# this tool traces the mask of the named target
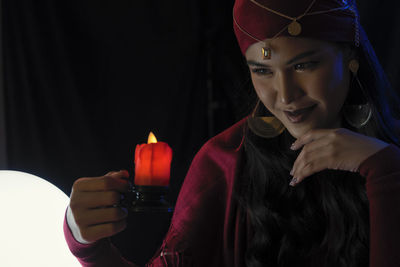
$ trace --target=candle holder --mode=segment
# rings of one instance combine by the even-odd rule
[[[165,196],[169,189],[167,186],[144,186],[134,185],[132,189],[132,195],[129,207],[130,212],[166,212],[168,213],[173,211],[173,206],[169,202],[165,200]]]

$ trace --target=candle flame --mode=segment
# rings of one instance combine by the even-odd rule
[[[157,140],[155,136],[152,132],[150,132],[148,138],[148,142],[147,142],[148,144],[153,143],[157,143]]]

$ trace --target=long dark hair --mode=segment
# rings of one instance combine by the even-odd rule
[[[254,233],[246,253],[246,263],[247,267],[269,266],[332,266],[339,267],[368,266],[369,260],[369,205],[365,188],[365,178],[357,173],[334,170],[324,170],[309,177],[294,188],[288,185],[291,178],[289,173],[299,152],[288,149],[295,139],[286,131],[277,137],[269,139],[261,138],[247,129],[245,135],[244,147],[245,159],[242,175],[243,184],[237,193],[242,207],[247,211]],[[346,124],[342,126],[360,133],[378,138],[386,142],[399,145],[399,141],[395,121],[399,113],[399,102],[396,94],[392,89],[366,37],[358,50],[360,66],[359,75],[363,88],[351,88],[347,99],[348,103],[362,104],[368,102],[372,108],[372,117],[368,124],[361,129],[355,129]],[[258,113],[268,113],[268,110],[259,110]]]

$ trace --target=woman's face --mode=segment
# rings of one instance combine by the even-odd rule
[[[251,45],[246,52],[246,57],[249,67],[253,84],[259,98],[268,110],[283,123],[293,137],[298,138],[309,130],[319,128],[333,128],[341,126],[341,117],[340,112],[348,92],[350,76],[348,65],[350,58],[336,45],[330,43],[312,39],[287,37],[279,37],[271,41],[269,45],[272,51],[271,59],[263,59],[261,50],[265,43],[259,42]]]

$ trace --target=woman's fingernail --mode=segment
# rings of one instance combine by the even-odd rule
[[[293,176],[294,170],[293,168],[290,172],[290,175]]]
[[[290,186],[294,186],[297,182],[297,178],[293,178],[290,182],[289,184]]]
[[[293,142],[290,148],[291,150],[295,150],[296,148],[295,142],[294,144]]]

